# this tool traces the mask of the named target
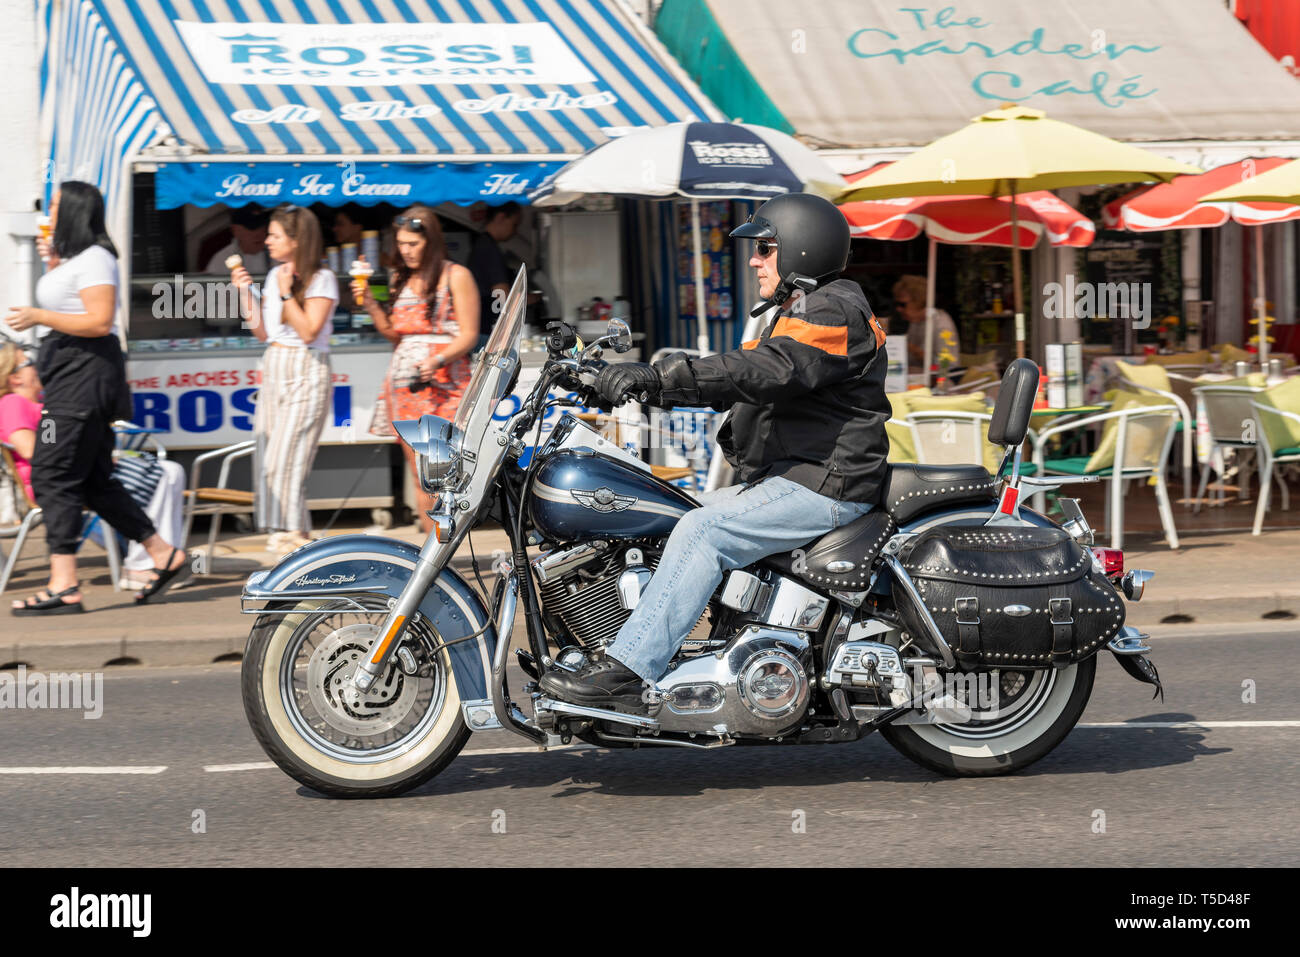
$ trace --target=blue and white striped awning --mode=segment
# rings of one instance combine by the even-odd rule
[[[328,154],[577,155],[628,128],[717,117],[717,113],[638,18],[620,3],[606,0],[154,0],[148,3],[83,0],[68,7],[92,5],[136,76],[182,143],[211,154]]]
[[[413,183],[423,202],[491,200],[502,182],[532,186],[563,162],[631,129],[687,120],[718,119],[718,112],[624,3],[605,0],[149,0],[37,0],[45,44],[40,90],[49,152],[47,183],[79,177],[102,187],[111,212],[121,206],[130,157],[157,160],[160,204],[230,202],[219,194],[237,170],[221,165],[235,160],[293,162],[301,175],[289,183],[336,182],[372,159],[371,178]],[[284,192],[277,200],[336,203],[368,201],[339,187],[326,195]],[[479,164],[444,176],[449,164]],[[395,173],[395,163],[423,163]],[[527,200],[520,187],[509,198]],[[206,161],[204,171],[183,168]]]
[[[46,209],[54,186],[62,180],[74,179],[95,183],[104,194],[109,213],[123,207],[126,190],[125,166],[129,157],[169,136],[172,131],[112,38],[102,18],[91,3],[39,0],[37,24],[42,53],[40,68],[40,111],[42,140],[47,149],[43,173]]]

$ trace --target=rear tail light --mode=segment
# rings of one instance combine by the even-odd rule
[[[1104,575],[1109,579],[1121,578],[1124,572],[1124,558],[1122,550],[1110,548],[1094,547],[1090,550],[1102,567]]]

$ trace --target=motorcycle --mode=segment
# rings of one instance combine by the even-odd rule
[[[684,747],[706,751],[731,746],[852,742],[876,730],[907,758],[945,775],[974,776],[1017,772],[1056,748],[1082,716],[1094,682],[1097,656],[1104,647],[1135,677],[1162,689],[1143,634],[1124,623],[1125,602],[1140,599],[1151,572],[1124,569],[1122,552],[1098,548],[1077,500],[1063,498],[1061,525],[1020,503],[1019,496],[1094,477],[1022,477],[1019,458],[1039,380],[1034,363],[1016,359],[1006,374],[989,429],[990,441],[1005,448],[996,478],[981,466],[892,466],[877,505],[861,518],[795,550],[728,572],[666,674],[644,692],[644,714],[555,701],[537,683],[548,669],[576,670],[610,643],[639,600],[676,522],[699,503],[568,411],[541,442],[541,422],[553,408],[597,403],[593,386],[605,349],[631,349],[627,324],[611,320],[605,337],[585,347],[563,322],[548,325],[548,358],[528,396],[503,423],[493,416],[517,383],[527,281],[521,267],[453,422],[432,416],[394,423],[398,436],[418,454],[420,483],[436,498],[432,531],[422,548],[373,535],[346,535],[310,542],[246,581],[242,612],[255,616],[243,659],[241,685],[247,718],[266,755],[295,780],[326,795],[379,797],[413,789],[446,768],[474,733],[505,728],[544,750],[580,741],[603,747]],[[448,563],[489,513],[501,520],[512,547],[489,597],[475,561],[479,592]],[[506,673],[516,613],[526,624],[527,646],[514,654],[527,682],[513,696]]]

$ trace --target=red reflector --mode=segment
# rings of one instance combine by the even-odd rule
[[[1124,558],[1122,550],[1110,548],[1095,547],[1091,550],[1103,567],[1104,573],[1108,578],[1121,576],[1124,572]]]
[[[1010,515],[1015,513],[1018,496],[1018,488],[1008,487],[1003,491],[1001,502],[999,508],[1000,512]]]

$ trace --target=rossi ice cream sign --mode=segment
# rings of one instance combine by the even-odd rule
[[[173,21],[186,47],[209,82],[219,84],[262,85],[267,84],[357,87],[446,84],[502,83],[567,85],[589,83],[597,80],[549,23],[359,24],[206,23]]]

